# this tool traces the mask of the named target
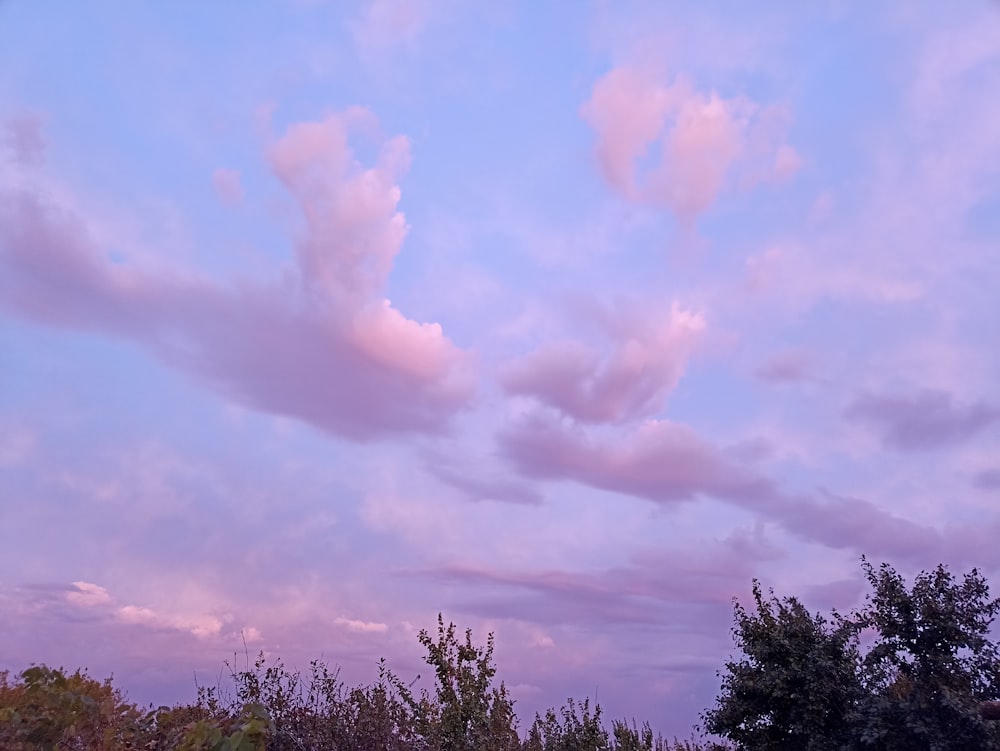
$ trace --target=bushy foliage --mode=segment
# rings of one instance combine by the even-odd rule
[[[990,626],[1000,609],[1000,600],[990,599],[986,580],[974,569],[959,582],[942,566],[918,576],[909,590],[901,576],[886,564],[876,569],[863,559],[862,566],[872,590],[862,608],[847,618],[834,612],[830,619],[810,614],[796,598],[764,597],[757,582],[753,582],[754,609],[751,613],[736,604],[733,634],[743,657],[727,662],[717,705],[704,714],[707,730],[736,742],[741,749],[847,751],[987,751],[1000,748],[1000,724],[986,718],[989,701],[1000,697],[1000,652],[989,636]],[[872,640],[862,646],[863,632]]]
[[[145,739],[146,720],[139,711],[125,702],[109,681],[98,682],[79,670],[68,676],[63,671],[41,666],[32,666],[21,673],[19,681],[11,683],[8,672],[0,673],[0,747],[11,750],[61,748],[99,751],[120,748],[125,740],[134,738]]]
[[[860,681],[856,673],[857,655],[857,632],[853,624],[834,614],[832,621],[810,614],[795,597],[777,600],[773,594],[765,599],[758,582],[753,583],[754,612],[749,613],[737,603],[735,607],[734,636],[744,654],[741,659],[728,661],[718,706],[705,714],[706,727],[710,732],[727,737],[743,748],[797,751],[832,751],[843,748],[851,731],[848,719],[860,697]]]
[[[0,748],[4,751],[273,751],[714,751],[722,746],[704,746],[696,741],[670,744],[648,727],[615,723],[611,735],[601,723],[601,707],[571,700],[557,712],[553,709],[537,716],[523,739],[518,736],[514,704],[502,682],[497,683],[492,633],[484,646],[476,646],[468,629],[462,638],[439,616],[436,637],[423,630],[418,637],[426,651],[425,660],[434,670],[434,687],[416,693],[381,661],[376,683],[350,689],[322,661],[312,661],[307,676],[287,669],[280,660],[268,661],[263,654],[240,671],[230,665],[231,686],[199,687],[195,704],[142,710],[127,701],[108,681],[99,682],[78,671],[72,675],[42,666],[32,666],[12,681],[8,673],[0,673]]]
[[[437,639],[432,638],[426,630],[421,631],[418,638],[427,651],[425,660],[435,671],[436,685],[433,723],[427,725],[427,734],[442,751],[510,751],[519,747],[513,703],[507,694],[504,684],[492,685],[496,670],[493,664],[494,639],[491,632],[483,649],[473,644],[471,629],[466,629],[464,641],[456,636],[454,624],[444,625],[443,617],[439,614]]]
[[[202,703],[187,707],[162,707],[144,712],[126,700],[110,681],[99,682],[80,670],[68,676],[63,670],[34,665],[21,673],[13,683],[8,672],[0,672],[0,747],[6,751],[122,751],[136,749],[182,751],[264,751],[269,729],[266,711],[260,705],[247,705],[234,715],[214,711]]]
[[[313,661],[308,678],[286,670],[279,660],[268,665],[262,654],[247,670],[232,672],[236,695],[229,699],[231,708],[252,701],[266,708],[274,726],[267,747],[269,751],[337,749],[347,751],[549,751],[714,751],[722,746],[700,746],[696,741],[672,745],[645,726],[642,734],[620,722],[611,737],[601,723],[601,707],[571,700],[557,713],[553,708],[537,716],[523,739],[518,736],[514,704],[502,682],[496,683],[493,634],[488,635],[486,646],[476,646],[468,629],[460,639],[454,624],[447,625],[439,615],[436,637],[424,629],[417,637],[426,650],[425,661],[433,668],[434,688],[416,693],[381,661],[377,683],[349,690],[323,663]],[[210,703],[218,698],[209,691]]]
[[[496,674],[492,633],[482,647],[474,643],[470,629],[462,636],[439,615],[436,635],[421,630],[418,638],[433,672],[433,686],[416,692],[380,661],[375,683],[350,689],[321,661],[313,661],[306,676],[262,655],[239,671],[230,665],[230,686],[199,687],[194,704],[140,710],[107,681],[35,664],[14,677],[0,671],[0,750],[5,751],[585,751],[733,751],[723,740],[666,741],[647,725],[614,721],[608,731],[599,705],[569,699],[563,707],[537,714],[521,738],[513,700]],[[766,596],[755,580],[750,610],[736,603],[733,635],[742,655],[726,662],[718,703],[704,714],[705,730],[745,751],[1000,751],[1000,648],[990,637],[990,628],[1000,609],[1000,599],[991,599],[986,581],[975,569],[958,580],[942,566],[917,576],[911,588],[888,564],[875,568],[863,559],[862,566],[871,589],[862,608],[848,616],[811,614],[795,597]]]
[[[884,563],[878,570],[864,561],[865,574],[873,590],[857,620],[858,627],[874,630],[878,637],[860,665],[867,691],[856,718],[862,737],[858,747],[891,751],[910,749],[974,750],[1000,749],[1000,727],[982,716],[981,702],[1000,698],[1000,655],[997,644],[989,639],[990,626],[1000,609],[1000,599],[990,599],[987,581],[974,569],[959,582],[943,566],[918,575],[909,591],[902,577]]]
[[[569,699],[567,705],[563,706],[558,715],[554,709],[549,709],[544,716],[537,715],[527,735],[524,751],[606,751],[612,747],[608,734],[601,723],[601,709],[598,704],[591,713],[588,698],[578,705],[573,699]]]
[[[232,674],[236,695],[229,700],[230,711],[241,704],[252,702],[264,707],[273,725],[267,747],[269,751],[310,751],[324,749],[351,751],[399,751],[422,747],[422,716],[426,713],[405,684],[390,671],[383,660],[379,664],[379,677],[374,685],[349,689],[340,679],[338,673],[320,661],[312,661],[307,678],[286,669],[279,659],[268,666],[262,653],[252,667]]]

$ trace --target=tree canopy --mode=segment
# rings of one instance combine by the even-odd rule
[[[736,603],[733,637],[743,655],[726,663],[716,706],[704,713],[705,729],[750,751],[759,750],[984,751],[1000,748],[1000,723],[988,717],[1000,691],[1000,651],[990,636],[990,627],[1000,609],[1000,599],[990,599],[987,581],[975,568],[958,580],[943,566],[919,574],[909,588],[901,575],[886,563],[876,568],[863,558],[862,567],[871,590],[861,608],[848,616],[811,614],[796,597],[765,596],[755,580],[751,612]]]

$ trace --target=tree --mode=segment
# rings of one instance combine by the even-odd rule
[[[742,659],[729,661],[716,707],[704,713],[706,731],[733,740],[740,748],[797,751],[831,751],[845,747],[848,731],[848,718],[860,695],[861,686],[857,674],[857,636],[851,623],[835,613],[829,622],[820,615],[811,615],[795,597],[778,600],[773,593],[766,599],[756,579],[753,583],[754,612],[748,612],[736,602],[733,635],[743,654]]]
[[[127,742],[137,739],[144,743],[152,739],[141,712],[112,687],[110,680],[99,682],[80,670],[68,675],[62,670],[35,664],[21,673],[15,682],[10,681],[7,672],[0,672],[0,747],[14,751],[33,749],[92,749],[99,751],[124,748]]]
[[[1000,649],[989,637],[990,627],[1000,608],[1000,600],[990,600],[987,581],[974,569],[959,582],[943,566],[917,575],[911,590],[897,572],[884,563],[877,570],[862,558],[862,566],[872,590],[861,609],[847,618],[834,612],[829,620],[810,613],[794,598],[764,598],[756,580],[753,587],[755,610],[749,613],[736,603],[733,635],[744,657],[727,662],[717,706],[705,713],[706,730],[734,741],[743,749],[836,749],[892,751],[984,751],[1000,748],[1000,723],[987,718],[1000,690]]]
[[[990,626],[1000,609],[1000,599],[990,599],[988,584],[975,568],[959,583],[941,564],[933,571],[920,573],[909,591],[902,577],[885,563],[877,569],[863,559],[866,577],[873,590],[857,620],[858,627],[872,629],[877,635],[861,666],[866,689],[865,700],[858,711],[862,747],[890,751],[909,749],[945,749],[957,751],[1000,748],[1000,734],[996,723],[983,717],[982,703],[996,699],[1000,690],[1000,650],[989,637]]]
[[[557,715],[553,707],[547,710],[544,717],[537,714],[527,734],[524,745],[524,751],[608,751],[611,747],[608,734],[601,722],[602,711],[599,704],[591,712],[589,698],[578,704],[571,697]]]
[[[493,664],[494,638],[490,632],[485,649],[473,645],[471,629],[466,629],[464,642],[457,638],[453,622],[446,627],[439,613],[437,641],[424,629],[417,636],[427,651],[425,661],[435,669],[437,709],[440,713],[436,724],[441,751],[506,751],[519,748],[513,702],[507,694],[504,684],[493,686],[496,668]]]

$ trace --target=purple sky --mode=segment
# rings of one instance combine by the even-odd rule
[[[136,701],[188,701],[244,643],[301,668],[322,655],[351,682],[372,681],[381,655],[406,679],[422,671],[416,633],[444,617],[497,639],[497,663],[524,716],[576,696],[682,736],[712,701],[731,642],[732,598],[748,594],[752,577],[819,610],[854,607],[864,591],[858,557],[889,562],[908,575],[938,563],[1000,575],[1000,9],[996,3],[464,2],[457,0],[212,2],[206,4],[0,1],[0,669],[41,661],[113,674]]]

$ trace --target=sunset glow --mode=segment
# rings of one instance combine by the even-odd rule
[[[523,719],[570,697],[598,699],[607,716],[648,719],[658,731],[684,736],[719,690],[717,672],[731,653],[732,599],[747,597],[753,578],[818,610],[851,610],[865,593],[861,555],[909,574],[941,564],[1000,576],[1000,6],[996,3],[462,2],[455,0],[271,0],[249,3],[0,2],[0,670],[41,662],[110,675],[138,702],[187,701],[245,646],[302,668],[321,655],[354,683],[373,680],[381,656],[407,681],[425,670],[416,633],[444,619],[496,636],[496,662]]]

